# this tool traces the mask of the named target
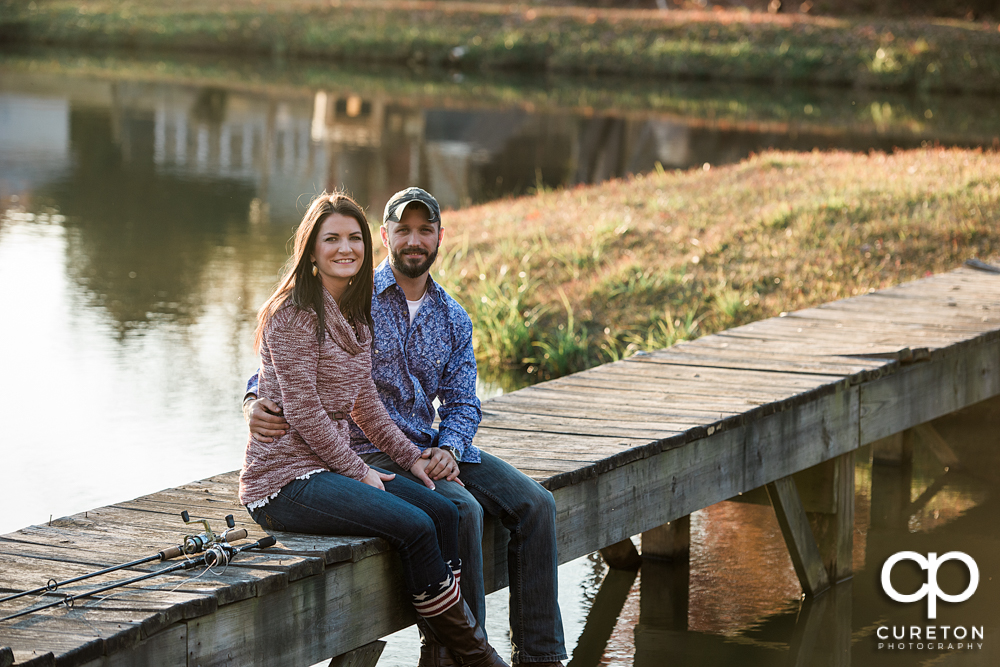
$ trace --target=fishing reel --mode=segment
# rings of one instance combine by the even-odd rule
[[[216,543],[207,548],[204,555],[205,565],[210,568],[217,567],[226,567],[238,551],[237,548],[232,546],[227,543]]]
[[[228,544],[229,541],[247,538],[247,531],[243,529],[235,529],[234,517],[230,514],[225,517],[227,530],[221,534],[214,533],[207,519],[196,520],[194,523],[201,523],[205,530],[197,535],[186,535],[180,547],[181,552],[186,555],[191,555],[203,552],[215,545]],[[192,523],[189,513],[185,510],[181,512],[181,516],[185,523]]]

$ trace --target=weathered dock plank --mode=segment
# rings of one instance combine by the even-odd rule
[[[994,396],[1000,393],[1000,332],[991,332],[932,354],[930,361],[904,367],[898,372],[861,386],[862,404],[860,445],[864,445]]]
[[[559,557],[561,562],[616,544],[715,503],[768,485],[786,498],[779,503],[789,531],[801,539],[803,579],[819,591],[825,575],[837,580],[850,575],[853,472],[851,458],[855,449],[1000,394],[1000,275],[964,268],[890,289],[758,322],[551,381],[487,401],[476,444],[504,458],[553,490],[557,508]],[[280,534],[272,549],[242,555],[223,572],[165,576],[134,585],[105,600],[47,611],[0,624],[0,646],[11,646],[16,664],[115,665],[303,665],[355,650],[412,622],[413,616],[400,591],[398,558],[381,540]],[[177,515],[184,508],[215,523],[231,512],[254,540],[264,536],[236,502],[237,475],[230,472],[0,537],[0,591],[14,591],[40,585],[49,576],[66,577],[156,552],[201,528],[185,527]],[[483,538],[488,589],[507,585],[505,532],[490,522]],[[827,514],[820,542],[811,541],[804,511],[818,510]],[[28,604],[25,599],[0,603],[0,616],[12,613]],[[818,479],[819,487],[791,495],[797,484]],[[160,563],[131,568],[127,574],[157,570]]]

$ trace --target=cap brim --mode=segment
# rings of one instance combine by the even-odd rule
[[[435,212],[435,208],[418,196],[402,200],[394,205],[389,216],[385,218],[383,222],[388,221],[399,222],[401,213],[409,205],[415,203],[422,205],[428,212],[430,222],[440,222],[440,214]]]

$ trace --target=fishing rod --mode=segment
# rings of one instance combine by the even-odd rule
[[[76,600],[94,596],[112,589],[133,584],[161,575],[181,570],[188,570],[203,564],[210,568],[217,566],[226,566],[236,555],[249,550],[258,548],[262,549],[275,545],[276,539],[272,536],[268,536],[254,543],[235,547],[225,542],[218,542],[210,546],[202,556],[192,560],[188,560],[166,568],[107,585],[96,589],[65,597],[60,600],[13,614],[0,619],[2,622],[61,605],[73,608]]]
[[[203,552],[213,544],[244,539],[248,536],[246,529],[236,529],[233,515],[229,514],[225,518],[228,529],[220,535],[213,532],[207,520],[198,520],[205,526],[205,531],[196,535],[187,535],[181,544],[162,550],[155,554],[126,563],[105,568],[97,571],[60,581],[50,579],[44,586],[10,595],[0,598],[0,603],[39,593],[54,592],[61,586],[67,585],[105,574],[158,560],[162,562],[184,555],[192,555]],[[185,509],[180,515],[186,524],[191,521],[188,513]]]

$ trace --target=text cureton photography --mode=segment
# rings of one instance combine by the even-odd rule
[[[971,598],[979,586],[980,574],[976,561],[964,552],[952,551],[939,556],[934,551],[925,555],[911,551],[901,551],[887,558],[881,569],[881,586],[886,595],[897,603],[908,604],[916,603],[926,599],[926,618],[934,621],[938,615],[937,600],[955,604],[963,602]],[[982,649],[985,632],[983,625],[879,625],[876,631],[877,648],[888,650],[965,651]],[[901,593],[894,585],[892,579],[894,566],[909,560],[926,573],[926,580],[914,593]],[[960,563],[967,572],[968,582],[961,592],[953,594],[946,593],[938,583],[938,571],[943,564],[950,561]]]

